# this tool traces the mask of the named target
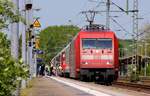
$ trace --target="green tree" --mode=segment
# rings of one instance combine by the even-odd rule
[[[149,39],[150,35],[150,23],[149,23],[145,25],[144,26],[141,30],[142,34],[144,31],[144,36],[142,38],[144,42],[141,42],[142,46],[143,44],[142,50],[144,54],[145,55],[149,57],[150,57],[150,37]],[[150,63],[148,59],[147,73],[147,76],[150,76]],[[144,73],[145,69],[143,68],[142,72],[143,71],[142,73]],[[142,41],[141,39],[140,41]],[[146,50],[146,54],[145,52]]]
[[[0,0],[0,29],[5,28],[7,28],[8,25],[13,22],[20,22],[18,21],[23,20],[20,15],[17,14],[17,12],[12,11],[16,9],[15,8],[13,4],[10,0]]]
[[[124,39],[119,39],[119,51],[121,52],[120,55],[123,56],[126,54],[129,56],[133,55],[132,54],[132,48],[133,47],[129,46],[133,44],[133,42],[131,39],[127,39],[123,40]],[[125,49],[126,47],[126,51]]]
[[[42,55],[42,57],[47,64],[58,52],[59,52],[68,44],[77,33],[78,31],[79,33],[79,28],[75,26],[69,25],[64,26],[66,25],[62,26],[51,26],[41,31],[39,35],[40,37],[40,49],[44,51],[44,55]]]
[[[150,35],[150,24],[146,24],[141,31],[144,32],[144,35],[142,39],[145,41],[143,42],[148,44],[146,44],[147,46],[146,45],[147,49],[150,49],[150,44],[149,46],[150,42],[150,37],[149,39]],[[150,56],[150,50],[147,50],[147,55]],[[144,48],[144,47],[143,46],[143,48]]]

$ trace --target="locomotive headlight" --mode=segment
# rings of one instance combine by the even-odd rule
[[[66,69],[69,69],[69,66],[67,66]]]
[[[100,52],[98,51],[100,50],[96,50],[96,53]]]
[[[88,62],[82,62],[82,64],[87,65],[88,65]]]
[[[106,64],[109,65],[110,63],[108,60]]]
[[[85,65],[89,64],[87,63],[89,62],[85,62]]]
[[[112,64],[112,61],[107,61],[106,65],[107,64],[108,65]]]

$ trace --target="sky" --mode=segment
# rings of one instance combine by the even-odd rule
[[[93,0],[91,0],[33,0],[34,4],[34,8],[38,8],[42,9],[38,12],[34,12],[34,17],[40,17],[40,21],[43,29],[49,26],[58,25],[66,25],[71,24],[76,25],[80,27],[82,27],[87,24],[86,19],[84,15],[80,13],[82,11],[91,10],[93,9],[97,11],[105,10],[105,6],[102,4],[98,7],[94,7],[98,5],[98,2],[101,1],[106,1],[104,0],[96,0],[94,1],[99,1],[97,2],[88,2]],[[122,13],[112,13],[109,15],[116,20],[127,32],[123,31],[116,23],[111,20],[110,27],[110,29],[114,31],[117,35],[117,37],[122,38],[131,38],[131,35],[126,33],[128,32],[132,33],[132,13],[129,13],[129,15],[126,14],[121,12]],[[149,3],[150,5],[150,0],[139,0],[139,18],[143,18],[144,19],[139,19],[139,29],[140,29],[146,24],[150,22],[150,12],[149,7],[150,9]],[[105,16],[106,13],[100,13],[102,14],[97,14],[95,19],[95,23],[101,24],[105,24],[106,17]],[[126,0],[110,0],[121,7],[125,9],[126,5]],[[133,0],[129,0],[129,9],[132,10],[133,8]],[[116,6],[112,5],[111,8],[113,10],[119,10]],[[112,16],[114,16],[119,16],[116,18]],[[68,21],[72,20],[71,21],[71,22]]]

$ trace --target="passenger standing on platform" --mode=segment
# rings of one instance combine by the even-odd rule
[[[45,75],[47,78],[50,74],[50,70],[48,65],[46,65],[45,68]]]
[[[54,73],[54,69],[53,65],[51,65],[50,70],[50,76],[55,75]]]
[[[44,76],[45,66],[43,63],[41,66],[40,75],[43,76]]]
[[[41,64],[38,68],[37,75],[38,73],[38,77],[40,77],[41,73]]]

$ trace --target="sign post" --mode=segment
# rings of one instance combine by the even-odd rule
[[[37,73],[37,64],[38,62],[42,62],[44,60],[37,58],[37,56],[38,55],[37,52],[34,53],[34,69],[33,70],[35,71],[35,75]],[[37,29],[41,27],[41,25],[38,19],[35,19],[34,23],[33,23],[33,28]],[[35,42],[35,50],[39,49],[39,38],[34,38],[34,42]],[[37,35],[35,34],[35,35]],[[36,37],[36,36],[35,36]]]

